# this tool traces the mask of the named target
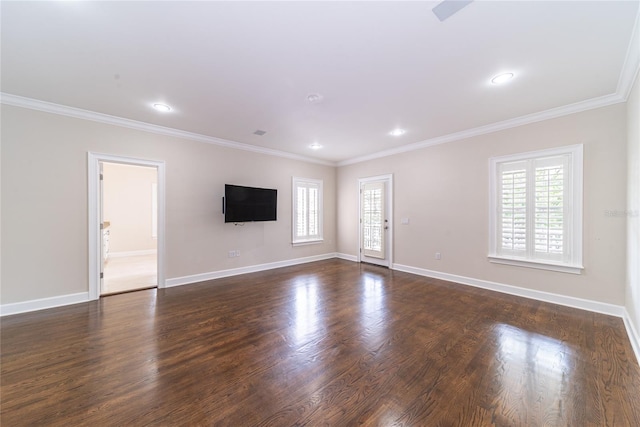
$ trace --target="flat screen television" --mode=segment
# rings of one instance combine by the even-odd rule
[[[225,223],[234,223],[264,221],[277,221],[277,190],[225,184],[225,195],[223,199],[223,211],[225,219]]]

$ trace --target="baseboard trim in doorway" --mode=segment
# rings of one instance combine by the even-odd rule
[[[86,302],[89,301],[89,293],[87,292],[78,293],[65,295],[26,301],[22,302],[5,304],[0,305],[0,316],[5,316],[52,308]]]

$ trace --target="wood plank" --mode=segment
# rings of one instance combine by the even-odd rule
[[[173,288],[143,291],[105,297],[98,301],[2,318],[0,326],[0,423],[4,425],[180,425],[277,426],[292,425],[575,426],[640,425],[640,370],[620,319],[342,260],[330,260]]]

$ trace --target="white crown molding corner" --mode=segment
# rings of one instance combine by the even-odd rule
[[[336,253],[328,253],[324,254],[287,260],[249,266],[236,268],[232,269],[222,270],[174,278],[166,279],[165,286],[166,288],[191,284],[206,281],[244,274],[264,271],[284,267],[292,266],[312,262],[336,258]]]
[[[26,301],[22,302],[5,304],[0,305],[0,316],[5,316],[35,311],[52,308],[81,303],[89,301],[89,293],[87,292],[78,293],[65,295]]]
[[[630,95],[636,77],[640,71],[640,7],[636,18],[634,26],[624,62],[619,78],[616,93],[618,94],[626,101]]]
[[[640,364],[640,335],[634,326],[630,316],[627,310],[625,308],[623,319],[625,327],[631,343],[632,348],[635,354],[636,359],[636,363]]]
[[[285,152],[204,135],[161,126],[129,119],[53,103],[6,93],[0,91],[0,103],[7,105],[92,121],[152,133],[195,141],[262,154],[329,166],[336,166],[335,162],[321,160]]]
[[[605,303],[541,291],[534,290],[510,285],[435,271],[399,264],[394,264],[393,269],[414,274],[471,286],[530,299],[561,305],[584,310],[617,317],[624,317],[624,307],[612,304]]]

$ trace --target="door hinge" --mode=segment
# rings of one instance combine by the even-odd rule
[[[104,223],[100,223],[100,230],[103,230],[104,228]]]
[[[359,249],[360,253],[362,253],[362,248]]]
[[[103,180],[103,176],[102,172],[99,176],[99,179],[102,180]]]
[[[101,272],[100,275],[100,279],[103,279],[104,277],[104,272]]]

